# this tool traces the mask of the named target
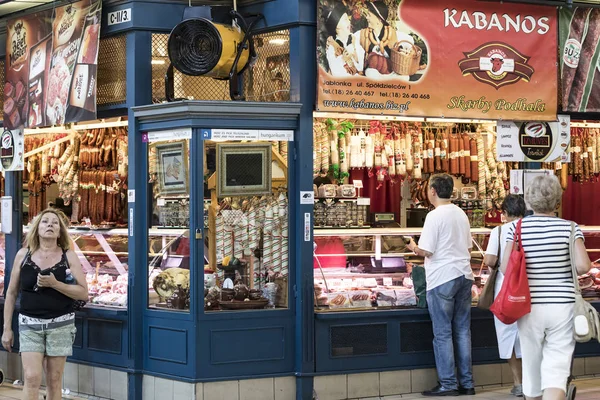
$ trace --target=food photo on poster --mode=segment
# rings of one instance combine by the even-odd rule
[[[556,120],[557,84],[556,48],[557,44],[557,16],[553,8],[516,4],[508,11],[500,4],[462,0],[452,3],[451,7],[439,0],[424,2],[416,0],[321,0],[318,15],[318,91],[317,112],[354,112],[403,116],[475,117],[487,119]]]
[[[559,12],[560,26],[559,32],[561,55],[560,59],[562,86],[562,111],[579,112],[600,112],[600,75],[597,65],[599,55],[598,46],[600,42],[600,9],[592,8],[574,7],[576,8],[561,8]]]
[[[102,6],[101,1],[82,0],[65,6],[13,19],[7,22],[7,54],[6,77],[4,89],[4,126],[10,129],[22,127],[31,128],[95,119],[96,113],[96,78],[100,23]]]

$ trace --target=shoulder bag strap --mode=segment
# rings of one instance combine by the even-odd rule
[[[524,252],[522,244],[522,231],[521,233],[522,225],[522,219],[521,219],[517,222],[516,226],[515,231],[513,238],[513,251],[515,250],[517,251]]]
[[[501,265],[501,261],[502,263],[501,257],[501,253],[502,245],[501,240],[502,234],[501,236],[503,226],[502,225],[498,227],[498,242],[497,261],[495,267],[497,270]]]
[[[571,230],[569,242],[569,248],[570,260],[572,269],[572,273],[575,291],[576,294],[581,294],[580,286],[578,280],[578,276],[575,261],[574,253],[575,231],[575,223],[571,221]]]

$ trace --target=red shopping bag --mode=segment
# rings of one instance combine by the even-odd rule
[[[531,295],[527,276],[525,254],[522,246],[521,233],[521,228],[522,220],[519,220],[516,227],[514,238],[513,247],[504,280],[500,291],[494,302],[489,310],[502,322],[506,324],[512,324],[531,311]]]

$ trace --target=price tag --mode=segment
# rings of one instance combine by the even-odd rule
[[[383,285],[386,286],[391,286],[393,285],[393,281],[391,277],[384,277],[383,280]]]
[[[353,180],[353,184],[355,188],[359,189],[363,188],[363,184],[362,180]]]
[[[166,205],[166,200],[163,198],[158,198],[157,201],[157,206],[162,207]]]
[[[370,206],[370,198],[358,198],[357,201],[357,205],[362,206]]]

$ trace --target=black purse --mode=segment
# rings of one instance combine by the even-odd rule
[[[79,311],[84,308],[87,303],[86,301],[80,300],[73,300],[72,309],[73,312]],[[67,267],[70,271],[70,267],[69,262],[67,257],[65,256]],[[68,283],[69,284],[76,284],[76,282],[75,278],[71,275],[73,279],[73,281]]]

